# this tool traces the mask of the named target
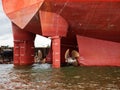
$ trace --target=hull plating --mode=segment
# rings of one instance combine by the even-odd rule
[[[22,1],[16,0],[3,0],[3,7],[7,15],[11,20],[14,24],[16,24],[18,28],[20,28],[25,31],[31,32],[35,34],[44,35],[48,37],[61,36],[61,40],[60,44],[61,50],[60,57],[61,55],[61,62],[64,63],[64,57],[65,52],[68,48],[73,49],[79,50],[80,55],[83,55],[82,59],[85,59],[82,61],[83,60],[78,61],[84,65],[101,65],[120,66],[119,54],[120,48],[120,2],[115,2],[111,0],[107,0],[107,3],[103,0],[74,0],[76,1],[70,0],[62,0],[62,2],[58,0],[34,0],[36,1],[28,0],[20,0]],[[90,39],[90,37],[95,38],[96,39]],[[42,14],[39,12],[43,12]],[[16,37],[13,38],[16,39]],[[16,36],[18,35],[17,33]],[[76,37],[77,34],[77,39]],[[80,36],[85,36],[83,37]],[[21,39],[23,38],[18,38]]]

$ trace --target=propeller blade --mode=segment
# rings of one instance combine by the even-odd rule
[[[78,58],[80,56],[78,51],[74,50],[71,52],[72,58]]]
[[[42,58],[42,54],[41,50],[38,50],[38,56],[41,60]]]
[[[69,49],[67,49],[65,53],[65,59],[69,58],[70,57],[69,54]]]

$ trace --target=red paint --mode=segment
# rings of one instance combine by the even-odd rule
[[[34,2],[31,0],[19,0],[21,1],[17,0],[19,1],[13,0],[3,0],[3,5],[5,8],[4,9],[7,15],[10,19],[10,20],[16,24],[16,25],[22,29],[25,28],[25,27],[30,21],[39,9],[43,2],[43,0],[35,0]]]
[[[44,23],[44,14],[42,15],[36,12],[39,11],[37,10],[48,13],[48,17],[47,18],[50,25],[52,24],[52,27],[48,27],[45,29],[46,27],[42,27],[43,31],[43,32],[46,36],[49,35],[51,30],[53,30],[52,35],[56,33],[53,28],[56,28],[56,24],[53,24],[53,23],[57,23],[56,16],[60,16],[60,17],[64,18],[69,25],[69,30],[67,35],[78,34],[84,36],[86,36],[101,39],[113,41],[120,42],[120,36],[119,38],[120,29],[119,31],[120,17],[120,7],[119,9],[120,3],[118,2],[115,1],[117,0],[104,0],[109,2],[99,2],[102,0],[78,0],[78,2],[73,2],[76,0],[69,0],[71,1],[65,0],[42,0],[34,0],[36,1],[28,0],[9,0],[3,0],[3,7],[8,17],[10,17],[11,21],[15,23],[20,27],[24,28],[30,21],[36,13],[39,15],[42,20],[41,21],[41,26],[45,26],[43,25],[48,22]],[[61,32],[64,32],[64,30],[63,30],[59,32],[63,35],[66,35]],[[53,19],[56,22],[49,22],[50,21]],[[34,30],[31,30],[31,32],[34,32]],[[59,2],[61,1],[66,1],[64,2]],[[70,32],[72,31],[73,33],[71,34]],[[60,30],[63,29],[62,27]],[[20,4],[20,5],[17,4],[21,3]],[[62,18],[61,21],[63,21]],[[18,23],[18,24],[16,23],[17,21]],[[81,2],[84,1],[86,2]],[[94,1],[96,2],[91,2]],[[22,1],[22,6],[21,4]],[[44,2],[43,4],[41,3]],[[38,29],[37,32],[39,31]],[[24,5],[23,3],[24,1]]]
[[[73,49],[74,46],[75,50],[77,45],[76,37],[74,36],[78,35],[95,38],[97,39],[94,39],[77,36],[78,43],[80,54],[84,56],[80,62],[81,63],[85,65],[102,65],[119,66],[120,64],[119,56],[120,46],[119,48],[120,40],[120,3],[115,1],[120,1],[118,0],[33,0],[2,0],[3,2],[3,7],[5,12],[12,22],[13,23],[13,34],[15,42],[15,46],[19,46],[20,47],[22,46],[31,51],[32,52],[27,52],[25,57],[19,56],[21,52],[22,53],[22,55],[25,50],[19,48],[14,51],[19,54],[19,55],[14,58],[16,60],[13,62],[20,64],[21,62],[27,64],[32,62],[32,57],[30,57],[31,61],[26,61],[26,59],[24,58],[29,58],[27,55],[30,53],[34,54],[33,53],[33,51],[29,48],[33,46],[34,46],[33,43],[35,35],[36,34],[52,37],[52,52],[51,50],[53,61],[53,67],[61,67],[60,62],[64,63],[64,53],[66,49]],[[53,54],[57,52],[61,53],[59,54],[61,55],[53,56],[55,55]],[[59,43],[58,46],[54,45],[55,42]],[[53,38],[55,36],[57,36],[57,38]],[[20,41],[21,42],[16,42],[16,41]],[[117,42],[119,43],[114,43]],[[62,47],[61,49],[59,48]]]
[[[120,0],[69,0],[70,3],[71,2],[119,2]],[[54,0],[57,2],[67,2],[68,0]],[[53,0],[44,0],[47,1],[55,1]]]
[[[3,7],[8,17],[10,17],[11,21],[16,24],[16,22],[20,22],[17,25],[22,28],[23,28],[29,24],[30,20],[34,17],[36,17],[36,12],[40,17],[39,26],[41,25],[42,31],[43,32],[42,34],[48,36],[54,36],[60,34],[59,36],[65,36],[67,33],[67,37],[70,36],[72,41],[75,39],[73,39],[76,33],[77,34],[84,36],[90,37],[107,40],[113,41],[120,42],[120,33],[119,27],[120,21],[120,7],[119,9],[120,3],[118,2],[115,1],[117,0],[104,0],[109,2],[99,2],[102,0],[78,0],[78,2],[74,2],[75,0],[51,0],[34,0],[36,1],[28,0],[7,0],[3,0]],[[38,34],[40,34],[39,31],[41,31],[41,30],[37,29],[37,30],[32,29],[28,31]],[[65,23],[66,21],[69,25],[69,31],[64,30],[65,27],[66,29],[66,24],[64,28],[63,27]],[[59,25],[60,24],[59,22],[57,27],[56,23],[60,21],[63,25],[61,28]],[[47,15],[47,22],[43,19],[45,19],[45,15]],[[23,5],[17,5],[22,2],[24,2]],[[32,23],[33,26],[37,25],[35,24],[37,23]],[[40,11],[44,12],[40,15]],[[60,30],[55,29],[54,31],[54,28],[58,28]],[[59,16],[59,20],[58,18],[56,19],[57,16]],[[44,26],[46,22],[47,26]],[[66,2],[61,2],[61,1],[65,1]],[[91,2],[94,1],[96,2]],[[33,28],[35,27],[30,27]],[[55,33],[58,32],[60,33]],[[66,34],[64,33],[67,32]],[[15,23],[14,21],[15,19]],[[53,19],[53,23],[52,21]]]
[[[52,2],[52,0],[49,1],[48,3],[47,1],[41,6],[41,10],[43,11],[50,12],[58,14],[64,18],[68,24],[69,25],[69,29],[67,34],[67,38],[71,37],[71,42],[76,34],[83,36],[91,37],[106,40],[120,42],[120,32],[119,28],[120,22],[120,3],[118,2],[101,2],[95,1],[97,2],[91,2],[86,0],[86,2],[81,2],[81,0],[78,1],[80,2],[68,2],[70,1],[62,2],[57,2],[56,0]],[[49,18],[52,19],[52,18],[53,17]],[[49,30],[48,31],[49,33]]]
[[[52,59],[53,61],[52,56],[52,46],[49,50],[48,55],[46,57],[46,62],[48,63],[52,63]]]
[[[59,36],[56,36],[52,37],[52,60],[53,58],[52,63],[53,68],[60,68],[61,64],[61,57],[60,59],[61,55],[61,45],[60,41],[61,43],[61,38]]]
[[[25,65],[32,65],[34,62],[34,45],[33,47],[34,43],[35,42],[27,41],[14,41],[14,65],[18,66]]]
[[[14,24],[12,24],[13,29],[14,43],[14,65],[18,66],[23,65],[32,65],[34,62],[34,43],[35,35],[32,33],[22,30],[19,28]]]
[[[79,60],[79,63],[86,66],[120,66],[120,43],[111,42],[102,40],[96,39],[85,37],[84,37],[77,35],[77,38],[79,50],[80,56],[81,56]]]
[[[64,21],[64,18],[63,18],[59,15],[55,13],[50,12],[40,11],[40,18],[42,30],[42,35],[47,36],[58,36],[56,35],[60,36],[65,37],[67,33],[68,24],[65,19]]]

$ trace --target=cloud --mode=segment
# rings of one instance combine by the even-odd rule
[[[0,46],[8,46],[13,47],[13,38],[12,34],[8,33],[10,34],[6,34],[0,38]]]
[[[0,28],[0,39],[5,35],[9,33],[12,34],[11,24],[0,24],[1,25]]]
[[[2,7],[2,3],[1,0],[0,1],[0,46],[6,45],[13,46],[13,41],[12,30],[11,23],[7,16],[5,14]]]
[[[45,47],[50,46],[51,42],[51,39],[49,39],[45,37],[38,35],[36,35],[35,42],[35,46],[38,47]]]

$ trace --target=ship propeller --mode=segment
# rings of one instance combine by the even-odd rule
[[[65,53],[65,60],[68,60],[66,59],[70,57],[69,53],[69,49],[67,49]]]
[[[46,62],[46,60],[47,59],[43,58],[43,54],[40,49],[39,51],[38,49],[38,55],[36,57],[36,63],[41,63],[42,64]]]
[[[79,57],[80,56],[78,51],[74,50],[71,52],[71,57],[70,54],[70,50],[68,48],[65,53],[65,62],[68,64],[75,65],[73,66],[78,66],[78,61],[77,60]]]

